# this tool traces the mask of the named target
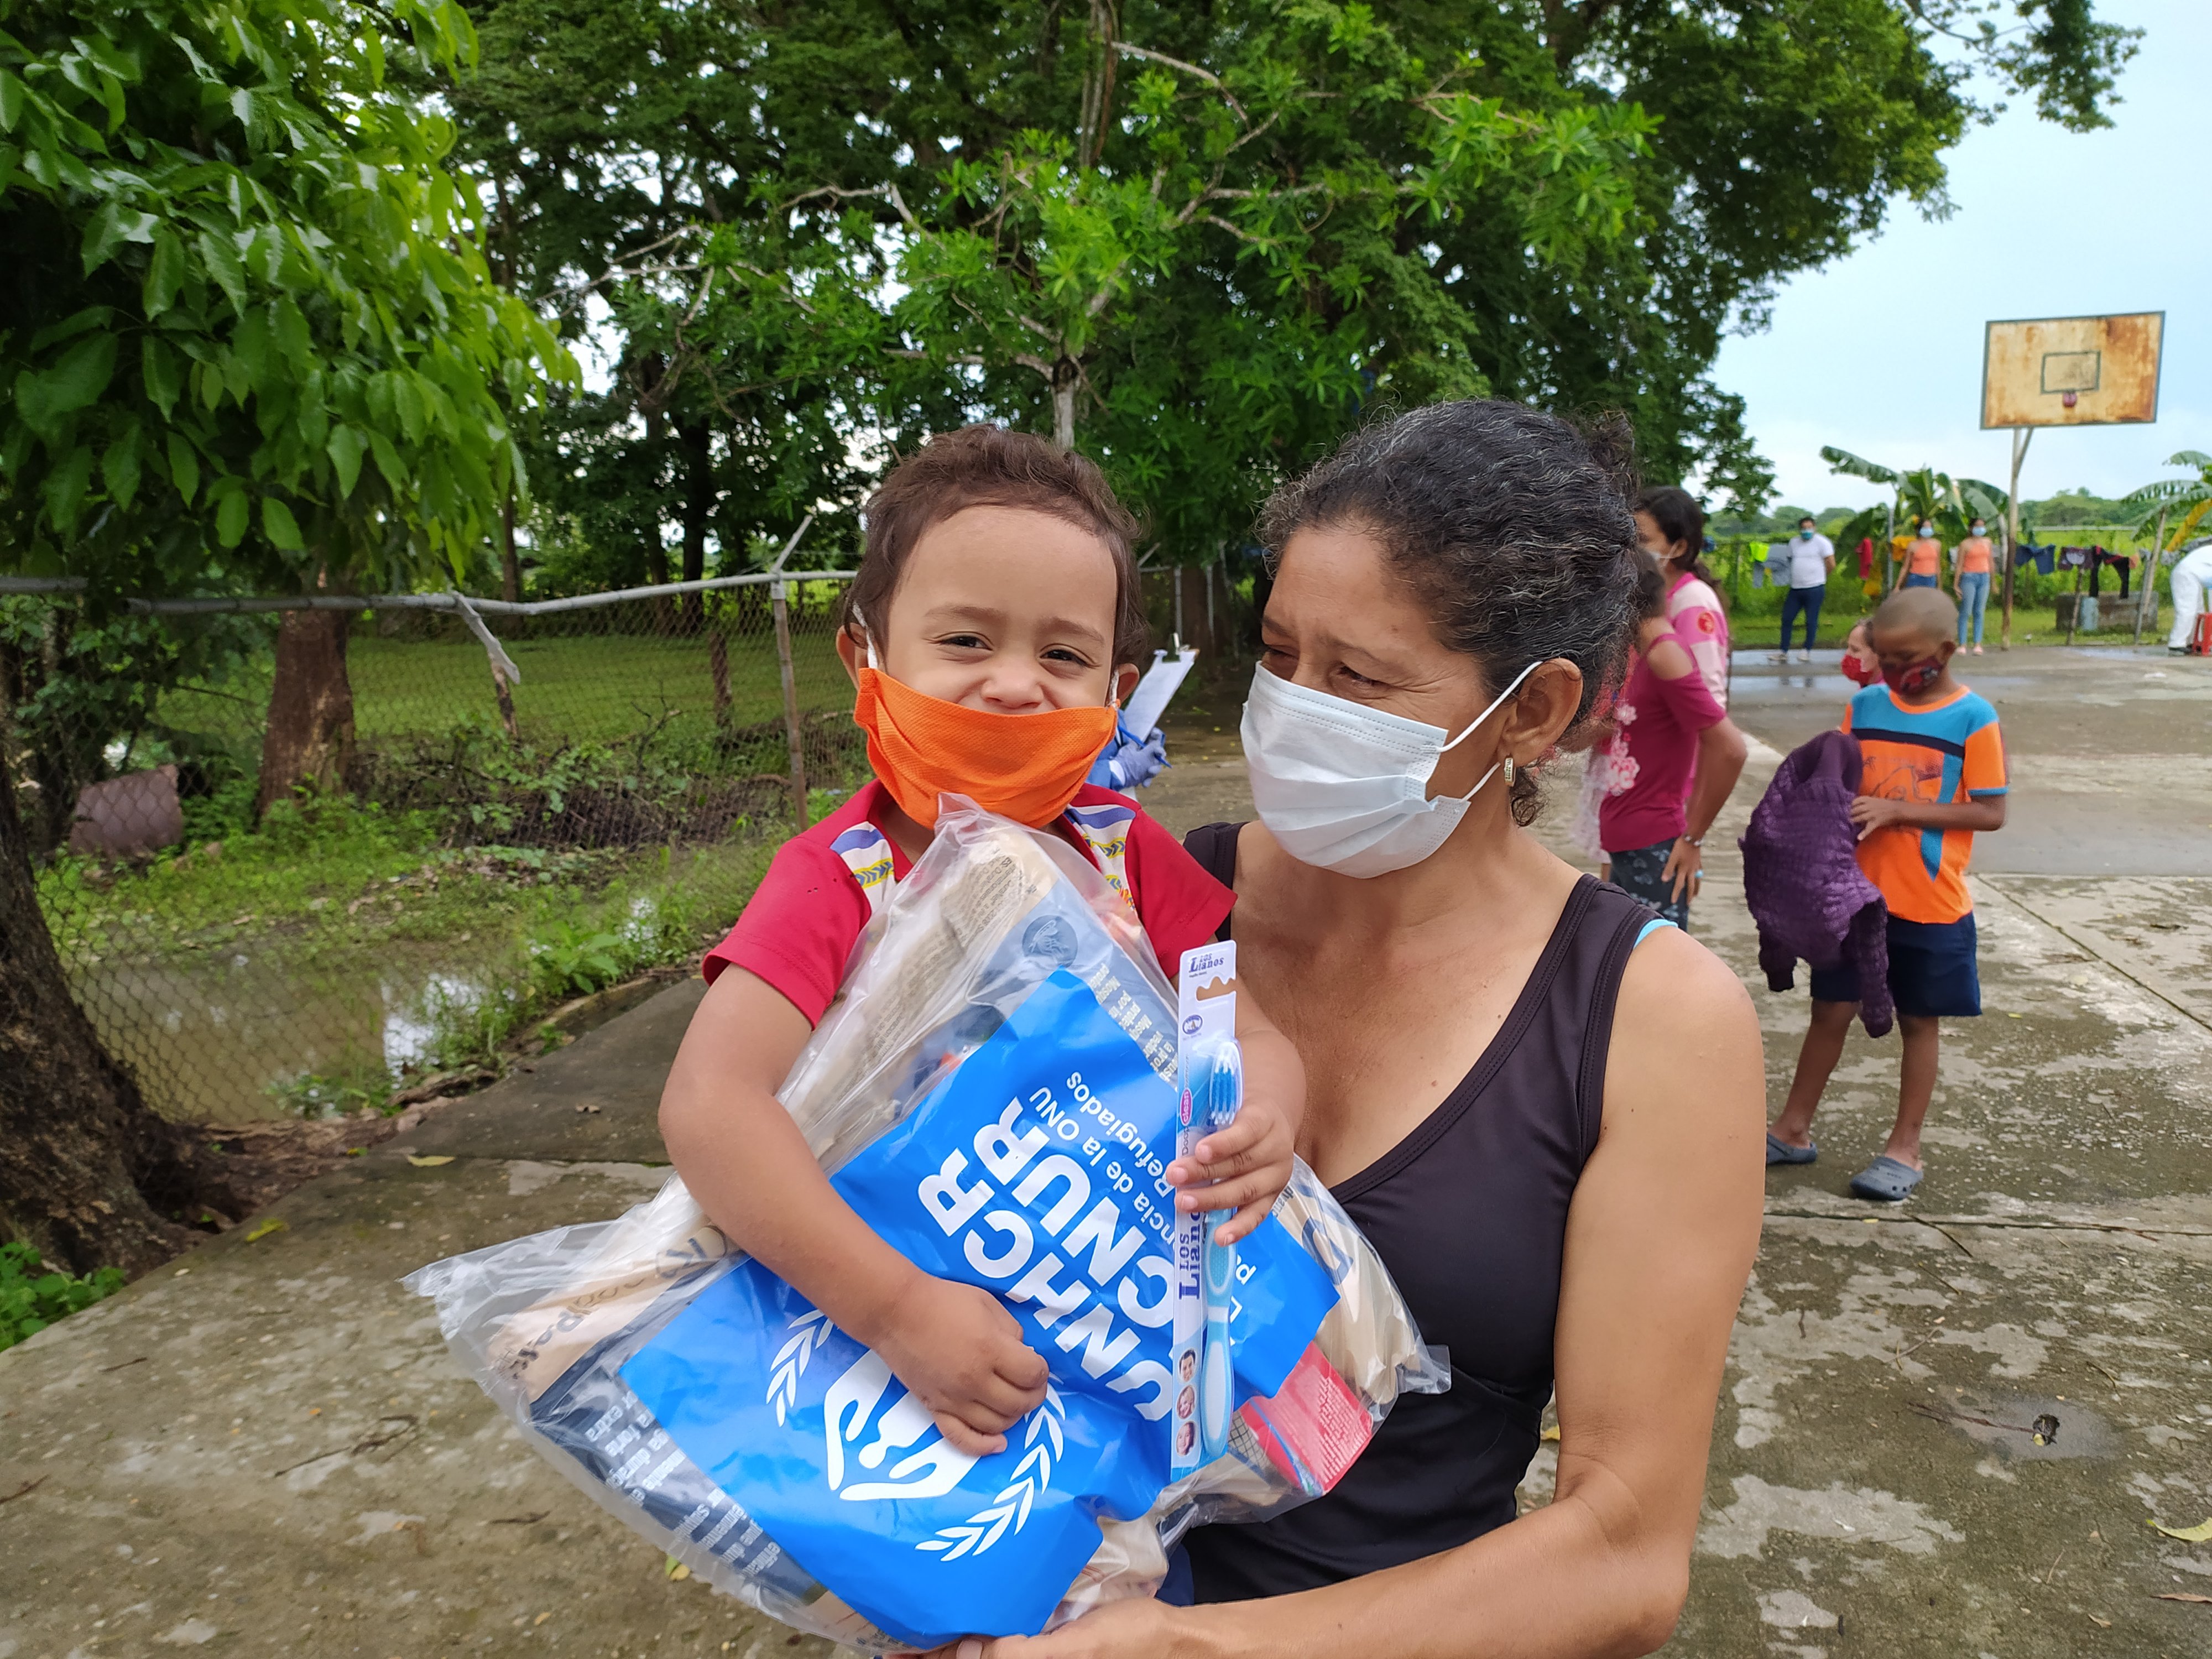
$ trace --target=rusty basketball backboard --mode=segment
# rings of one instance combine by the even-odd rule
[[[1986,325],[1982,427],[2021,428],[2152,422],[2156,420],[2164,317],[2163,312],[2101,316],[1994,321]]]

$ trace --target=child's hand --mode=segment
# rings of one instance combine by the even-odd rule
[[[1905,821],[1906,803],[1884,797],[1861,795],[1852,800],[1850,809],[1850,817],[1858,828],[1857,840],[1863,842],[1878,830],[1899,824]]]
[[[1179,1188],[1175,1204],[1181,1212],[1234,1209],[1236,1213],[1214,1230],[1215,1243],[1231,1245],[1257,1227],[1291,1176],[1296,1127],[1272,1095],[1249,1096],[1231,1123],[1206,1135],[1194,1148],[1194,1163],[1178,1160],[1168,1167],[1167,1180]]]
[[[885,1329],[873,1344],[902,1383],[927,1407],[945,1439],[961,1451],[978,1457],[1006,1449],[1005,1431],[1041,1404],[1048,1371],[1045,1359],[1024,1342],[1019,1324],[996,1297],[981,1288],[923,1274],[904,1291]]]

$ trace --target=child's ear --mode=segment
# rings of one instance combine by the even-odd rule
[[[1954,656],[1959,647],[1956,640],[1946,638],[1939,643],[1939,653],[1941,660],[1947,665]]]
[[[1118,707],[1126,707],[1140,678],[1140,672],[1134,665],[1122,664],[1114,671],[1111,684],[1113,700]]]
[[[850,679],[858,689],[860,668],[865,664],[866,650],[865,641],[855,625],[848,624],[838,629],[836,640],[836,653]]]

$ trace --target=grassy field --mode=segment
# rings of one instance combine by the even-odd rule
[[[522,676],[512,694],[522,738],[540,746],[620,742],[657,725],[672,738],[705,736],[715,728],[715,699],[709,647],[705,637],[606,632],[594,612],[556,632],[544,624],[501,641]],[[458,631],[423,639],[387,637],[363,626],[350,638],[348,654],[357,734],[365,744],[441,734],[462,721],[493,720],[497,711],[486,653],[472,638]],[[164,699],[162,721],[185,730],[258,744],[270,692],[270,664],[264,659],[217,685],[183,688]],[[728,724],[744,727],[781,718],[781,675],[771,635],[763,629],[726,637]],[[807,617],[793,626],[793,683],[802,709],[826,710],[848,708],[853,689],[833,651],[833,630],[826,617]]]
[[[726,635],[727,704],[718,720],[714,668],[706,636],[611,632],[607,613],[588,612],[496,629],[522,675],[514,692],[520,743],[501,732],[484,650],[443,620],[386,633],[362,623],[348,641],[364,798],[283,802],[257,823],[250,811],[272,672],[266,657],[222,681],[170,693],[159,712],[203,774],[185,801],[186,842],[140,864],[63,856],[41,872],[41,904],[86,1010],[165,1113],[214,1121],[378,1102],[423,1070],[491,1062],[555,1002],[695,956],[732,922],[790,823],[779,776],[787,766],[780,669],[765,615]],[[833,653],[831,623],[818,610],[793,625],[794,680],[808,726],[810,780],[842,789],[859,750],[848,720],[852,688]],[[817,786],[817,815],[841,797]]]
[[[1752,584],[1752,569],[1765,562],[1763,544],[1724,547],[1707,558],[1729,612],[1733,643],[1740,648],[1771,649],[1779,642],[1780,614],[1786,589]],[[2014,639],[2021,642],[2032,634],[2039,645],[2059,637],[2055,610],[2058,596],[2076,592],[2076,573],[2059,570],[2047,576],[2030,566],[2014,571]],[[1849,549],[1838,556],[1838,570],[1830,578],[1820,617],[1820,641],[1824,647],[1838,647],[1851,626],[1880,605],[1882,594],[1857,575],[1856,556]],[[2101,627],[2094,638],[2106,643],[2132,635],[2140,567],[2131,579],[2128,598],[2120,598],[2117,571],[2103,570],[2099,596]],[[2115,551],[2134,551],[2134,538],[2106,530],[2076,538],[2072,532],[2052,530],[2038,544],[2101,544]],[[1991,592],[1984,625],[1987,639],[1996,638],[2002,611],[2001,577]],[[2089,591],[2084,574],[2080,591]],[[2145,638],[2152,633],[2147,619]],[[2171,621],[2171,605],[2163,613]]]
[[[271,811],[259,829],[133,867],[60,859],[41,873],[40,900],[80,1001],[112,1049],[133,1067],[155,1107],[174,1118],[221,1121],[379,1103],[415,1075],[457,1066],[501,1065],[501,1052],[555,1004],[654,968],[689,961],[733,922],[787,824],[741,821],[714,844],[568,851],[448,844],[438,814],[392,812],[341,800]]]

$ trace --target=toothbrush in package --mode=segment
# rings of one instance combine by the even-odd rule
[[[1235,1213],[1225,1209],[1203,1214],[1203,1346],[1199,1371],[1199,1443],[1201,1462],[1210,1462],[1226,1452],[1232,1407],[1232,1364],[1231,1322],[1239,1257],[1236,1245],[1218,1243],[1212,1234]],[[1205,1126],[1208,1133],[1225,1127],[1232,1121],[1243,1102],[1243,1081],[1240,1047],[1233,1036],[1220,1040],[1211,1053]]]
[[[1210,1234],[1225,1216],[1194,1212],[1176,1216],[1173,1243],[1175,1402],[1171,1420],[1170,1469],[1181,1475],[1218,1457],[1226,1448],[1234,1395],[1230,1330],[1237,1269],[1237,1250],[1215,1244]],[[1185,952],[1178,981],[1178,1160],[1194,1162],[1200,1140],[1232,1121],[1243,1100],[1243,1070],[1235,1030],[1235,945],[1224,940]]]

